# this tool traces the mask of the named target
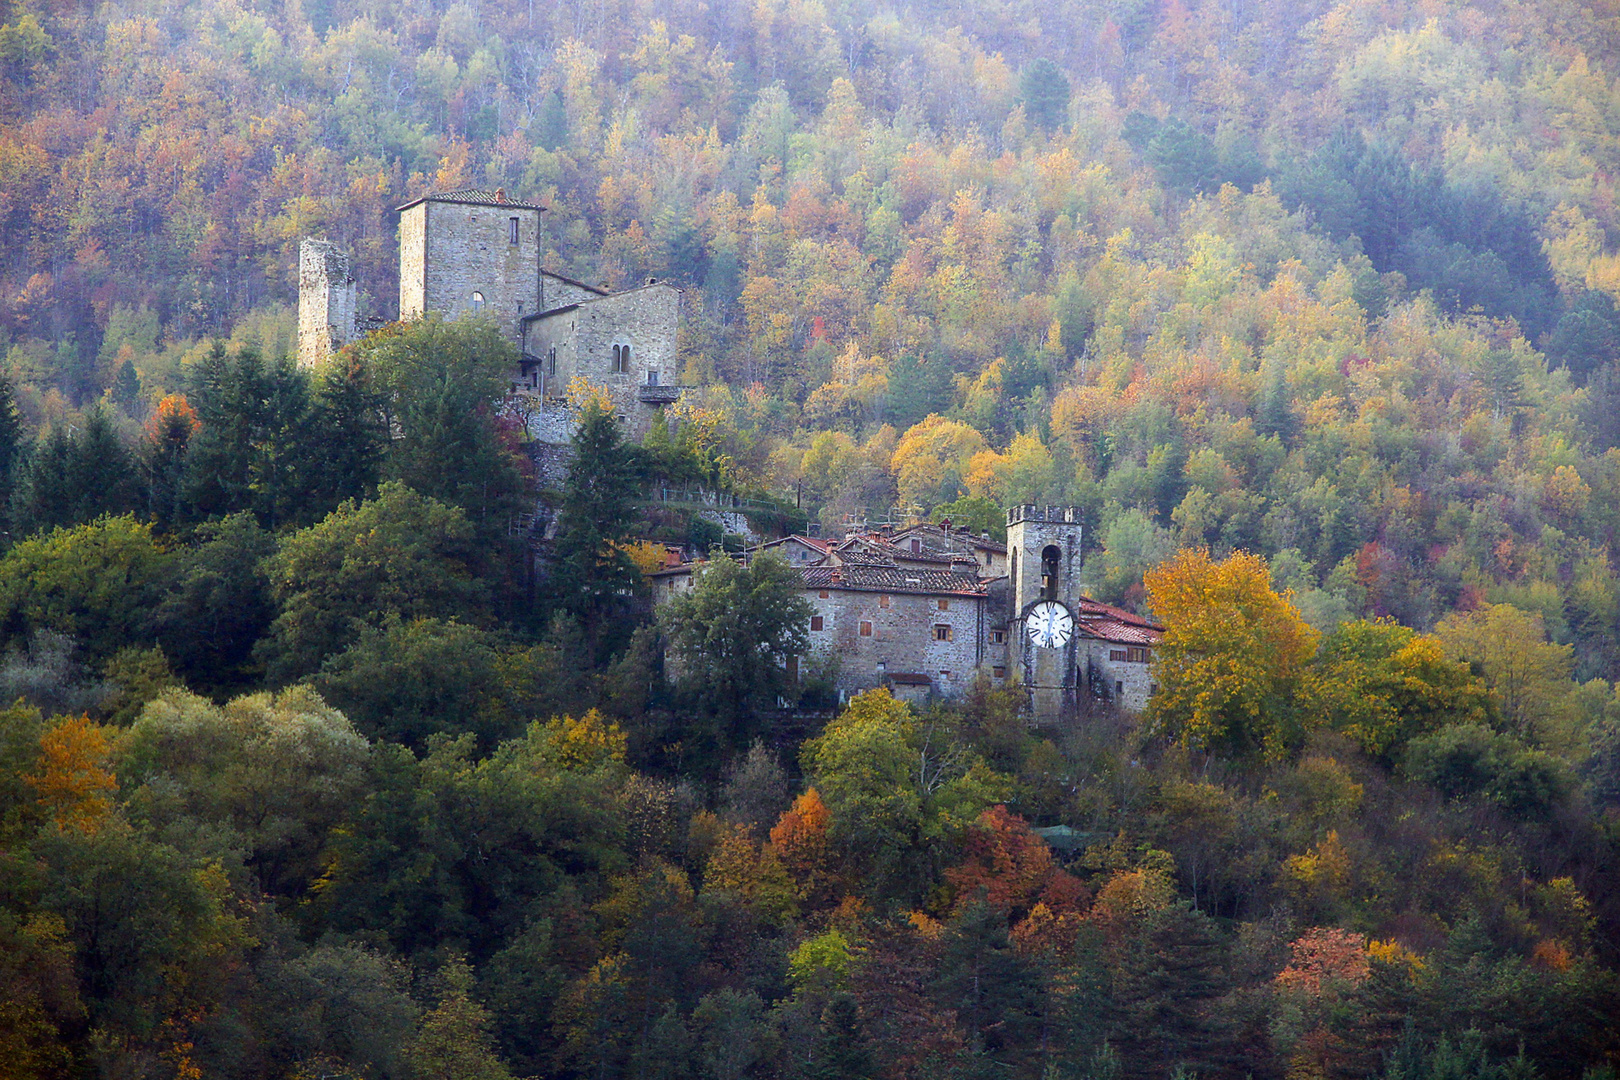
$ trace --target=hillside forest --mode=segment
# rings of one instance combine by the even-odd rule
[[[1078,0],[689,2],[0,0],[0,1079],[15,1080],[933,1079],[1613,1080],[1620,1053],[1620,14],[1610,0]],[[645,580],[670,545],[735,549],[737,538],[644,499],[654,482],[744,495],[776,529],[931,517],[995,534],[1008,503],[1070,504],[1083,511],[1087,590],[1167,624],[1149,709],[1031,731],[1013,689],[915,708],[876,690],[839,705],[822,670],[785,680],[809,616],[795,572],[774,558],[712,559],[691,596],[653,613]],[[396,206],[425,192],[495,187],[544,205],[547,267],[616,289],[656,276],[682,286],[682,400],[633,445],[591,386],[575,386],[574,471],[542,491],[502,337],[477,319],[391,323],[315,371],[293,365],[298,242],[322,235],[352,250],[366,314],[396,316]],[[532,556],[536,510],[557,528]]]

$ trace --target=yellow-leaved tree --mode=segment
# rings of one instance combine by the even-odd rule
[[[1143,720],[1153,729],[1181,743],[1237,757],[1278,757],[1298,742],[1304,730],[1294,700],[1321,635],[1305,622],[1287,594],[1274,591],[1266,564],[1259,556],[1240,551],[1217,563],[1205,549],[1187,549],[1145,574],[1144,581],[1155,617],[1168,628],[1153,663],[1159,691],[1151,698]]]

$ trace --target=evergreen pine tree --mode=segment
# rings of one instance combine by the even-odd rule
[[[11,517],[14,539],[21,539],[41,530],[66,523],[70,496],[68,477],[72,443],[65,426],[53,426],[27,456],[25,466],[18,470],[11,506]]]
[[[148,435],[142,462],[146,488],[147,509],[159,531],[169,531],[188,518],[183,492],[188,449],[197,426],[196,415],[183,397],[175,396],[164,400],[148,425]]]
[[[22,466],[26,447],[22,420],[15,400],[15,387],[4,374],[0,374],[0,546],[3,546],[10,527],[10,507],[16,478]]]
[[[832,999],[823,1011],[819,1029],[812,1045],[812,1062],[806,1074],[813,1080],[868,1080],[875,1075],[875,1067],[854,999],[847,994],[840,994]]]
[[[120,439],[106,411],[98,403],[85,414],[83,431],[74,439],[69,471],[72,499],[72,519],[74,523],[89,521],[104,514],[120,514],[132,512],[139,504],[138,474],[133,456]]]
[[[560,607],[577,617],[590,635],[600,627],[601,618],[638,584],[638,572],[620,546],[632,522],[635,471],[632,449],[625,444],[613,413],[594,401],[587,402],[572,440],[572,460],[559,505],[560,524],[555,543],[554,593]]]
[[[379,397],[371,386],[368,369],[357,359],[341,355],[325,373],[317,390],[307,439],[312,466],[309,489],[309,501],[301,516],[308,521],[320,518],[346,499],[365,499],[374,491],[379,480],[383,447]]]

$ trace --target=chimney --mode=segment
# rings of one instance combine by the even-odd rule
[[[508,200],[503,187],[498,187],[495,192],[495,201],[499,204],[506,204]]]

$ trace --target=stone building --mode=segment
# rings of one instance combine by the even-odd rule
[[[357,334],[357,287],[350,270],[348,256],[335,244],[323,240],[305,239],[301,244],[299,267],[298,352],[300,365],[310,365],[320,362],[354,340]]]
[[[550,272],[542,267],[542,206],[509,199],[504,192],[468,189],[425,196],[399,207],[399,313],[402,320],[432,313],[450,320],[470,315],[489,318],[517,351],[521,361],[512,374],[512,391],[536,398],[531,421],[534,436],[544,443],[565,443],[571,430],[565,395],[572,378],[581,377],[608,390],[633,439],[642,436],[658,408],[679,399],[676,347],[681,290],[656,280],[618,294]],[[333,352],[361,336],[356,317],[356,286],[345,254],[330,241],[307,239],[300,251],[299,362],[306,367],[323,363]]]
[[[981,676],[995,685],[1018,684],[1027,693],[1031,720],[1044,724],[1071,721],[1093,702],[1112,702],[1133,711],[1143,708],[1152,689],[1148,661],[1164,630],[1148,620],[1082,595],[1077,574],[1080,524],[1073,508],[1016,507],[1009,510],[1008,544],[926,523],[887,533],[851,533],[838,541],[793,535],[755,548],[749,554],[772,550],[801,572],[811,611],[809,656],[788,661],[795,674],[809,666],[830,671],[840,699],[880,685],[909,700],[957,696]],[[702,563],[681,563],[653,574],[655,602],[665,603],[689,590]]]

